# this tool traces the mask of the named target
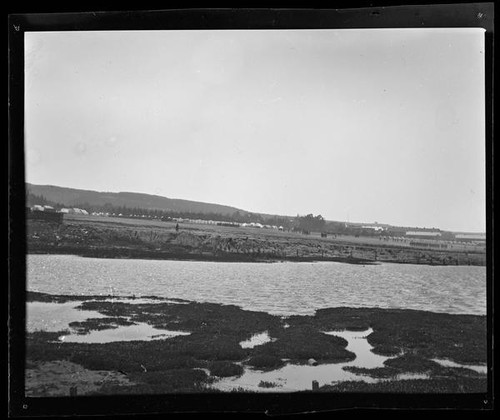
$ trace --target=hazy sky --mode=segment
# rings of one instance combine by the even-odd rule
[[[49,32],[26,32],[26,157],[28,182],[102,191],[129,191],[231,205],[249,211],[287,215],[318,213],[330,220],[349,220],[470,231],[485,231],[484,33],[482,29],[379,29],[373,30]]]

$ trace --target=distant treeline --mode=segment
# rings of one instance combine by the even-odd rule
[[[137,207],[117,206],[107,203],[101,206],[83,202],[70,206],[76,208],[84,209],[91,213],[107,213],[117,215],[124,217],[142,217],[162,219],[173,218],[178,218],[198,220],[208,220],[237,223],[258,223],[279,226],[288,229],[294,228],[294,218],[279,216],[264,216],[260,214],[254,213],[236,211],[232,214],[224,214],[212,212],[184,212],[165,209],[150,209]],[[50,205],[56,209],[60,209],[66,207],[66,205],[48,200],[43,196],[33,194],[28,192],[26,196],[26,202],[28,206],[39,205]]]
[[[400,227],[389,227],[384,231],[378,231],[348,224],[344,222],[327,221],[320,215],[309,214],[304,216],[297,215],[296,217],[277,216],[237,211],[231,214],[223,214],[211,212],[184,212],[165,209],[151,209],[136,207],[118,206],[107,203],[101,206],[83,202],[70,206],[86,210],[90,213],[107,213],[112,215],[124,217],[151,218],[166,220],[177,218],[196,220],[208,220],[231,223],[257,223],[279,227],[287,230],[305,233],[318,232],[323,232],[331,234],[362,236],[378,236],[382,235],[393,236],[405,236],[406,231],[413,229]],[[43,195],[36,195],[28,192],[26,196],[26,202],[28,206],[39,205],[49,205],[58,210],[67,206],[66,205],[48,200]],[[453,239],[453,234],[441,230],[441,239]],[[426,231],[439,231],[439,229],[420,229]]]

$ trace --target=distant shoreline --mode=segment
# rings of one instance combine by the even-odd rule
[[[333,262],[357,265],[379,265],[383,263],[394,264],[405,264],[435,266],[486,266],[482,264],[444,264],[405,260],[379,261],[370,260],[354,257],[322,257],[318,256],[306,257],[300,257],[290,256],[278,257],[262,255],[263,256],[256,256],[245,254],[226,253],[215,255],[204,253],[172,253],[161,251],[153,251],[130,248],[105,248],[101,249],[95,248],[61,247],[56,248],[49,246],[36,246],[29,249],[26,255],[73,255],[86,258],[119,259],[138,259],[166,261],[187,261],[237,263],[265,263],[294,262],[298,263],[305,262]]]
[[[323,238],[293,233],[277,232],[258,229],[188,224],[183,224],[179,230],[175,223],[161,222],[153,224],[142,221],[129,221],[121,223],[104,218],[66,217],[62,223],[52,223],[40,220],[27,219],[27,254],[72,254],[84,257],[107,258],[208,261],[221,262],[335,262],[360,265],[374,265],[382,262],[389,263],[426,265],[437,266],[461,265],[486,266],[486,254],[472,251],[414,248],[370,240],[355,242],[334,238]]]
[[[73,247],[59,247],[55,249],[48,246],[28,250],[28,255],[72,255],[89,258],[118,259],[137,259],[160,260],[196,261],[217,262],[252,263],[306,262],[334,262],[358,265],[378,265],[380,262],[353,257],[341,258],[343,257],[296,257],[290,256],[277,258],[272,256],[254,256],[246,254],[225,253],[216,255],[212,255],[207,253],[200,254],[194,253],[172,253],[160,251],[152,251],[129,248],[125,248],[85,249]]]

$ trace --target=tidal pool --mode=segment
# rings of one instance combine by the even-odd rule
[[[69,329],[70,322],[81,322],[91,318],[106,318],[106,316],[96,311],[84,310],[75,309],[83,303],[82,301],[74,301],[61,303],[51,302],[36,302],[28,302],[26,306],[26,328],[27,332],[43,331],[50,332],[55,332]]]
[[[271,371],[262,371],[246,368],[243,374],[239,377],[223,378],[211,385],[212,388],[227,391],[239,388],[249,391],[270,392],[291,392],[312,389],[312,381],[317,381],[320,386],[342,381],[364,381],[370,383],[374,383],[382,380],[370,376],[357,374],[348,371],[343,368],[353,366],[370,369],[384,366],[384,362],[391,358],[375,354],[371,351],[372,347],[367,340],[367,336],[373,332],[371,328],[364,331],[331,331],[323,333],[342,337],[348,341],[347,350],[355,353],[356,357],[353,361],[340,363],[322,364],[317,366],[288,364],[282,368]],[[427,378],[427,375],[404,374],[396,379],[418,379]],[[267,382],[275,385],[271,387],[263,387],[258,385]]]

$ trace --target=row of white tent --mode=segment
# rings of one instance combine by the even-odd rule
[[[59,212],[67,214],[80,214],[87,215],[89,214],[86,210],[78,208],[63,208],[59,210]],[[32,211],[41,211],[54,212],[56,211],[53,206],[45,205],[33,205],[31,208]]]

